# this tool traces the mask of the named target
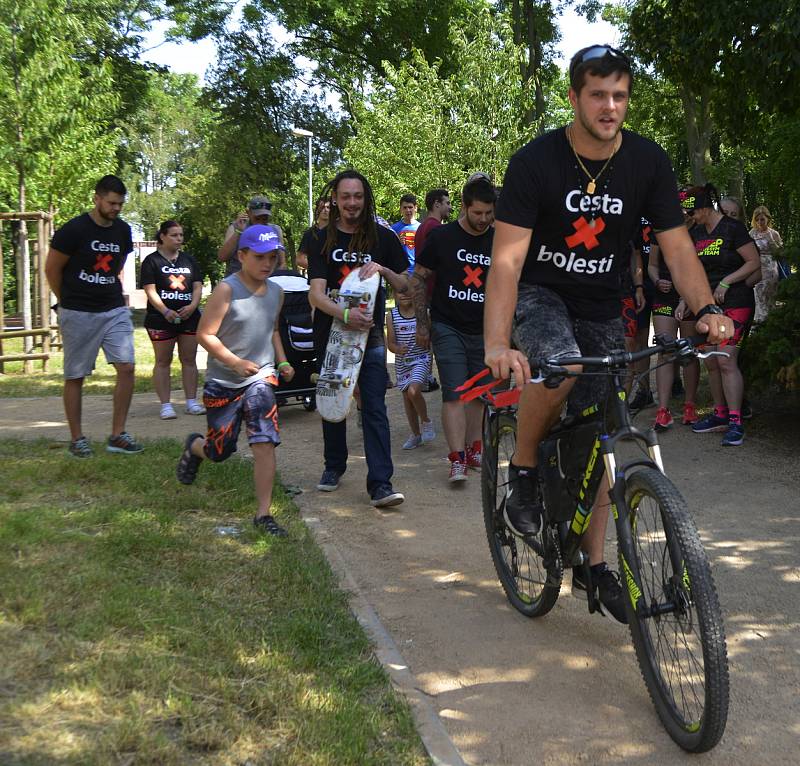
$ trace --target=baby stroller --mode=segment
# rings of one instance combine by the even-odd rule
[[[270,279],[284,289],[283,307],[279,319],[279,332],[287,359],[295,370],[295,375],[291,382],[280,381],[275,391],[278,406],[301,403],[308,412],[316,410],[315,390],[316,386],[311,380],[311,375],[317,372],[316,354],[314,349],[311,307],[308,298],[309,286],[307,280],[296,271],[285,269],[276,271]]]

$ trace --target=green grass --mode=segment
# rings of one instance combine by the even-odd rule
[[[82,462],[43,442],[2,441],[0,449],[0,641],[0,763],[9,764],[277,764],[428,764],[406,705],[390,687],[327,564],[287,497],[278,490],[273,511],[291,532],[288,541],[261,537],[249,527],[254,505],[251,462],[235,458],[222,465],[203,464],[197,484],[183,488],[172,474],[179,445],[170,441],[150,442],[142,455],[127,457],[102,453]],[[222,537],[214,531],[219,524],[239,524],[244,531],[240,537]]]
[[[0,374],[0,397],[29,397],[61,395],[63,388],[63,355],[59,349],[51,354],[49,372],[43,372],[41,361],[34,361],[34,373],[27,375],[23,374],[23,362],[4,362],[5,374]],[[152,375],[154,356],[152,344],[143,327],[136,327],[134,333],[136,367],[135,384],[135,393],[153,392]],[[95,372],[84,380],[84,394],[112,394],[115,382],[115,368],[106,362],[102,350],[98,356]],[[182,388],[180,366],[176,345],[171,370],[172,389],[179,392]],[[9,339],[4,341],[3,348],[5,354],[23,353],[22,339]]]

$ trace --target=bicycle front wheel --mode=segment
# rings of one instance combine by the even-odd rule
[[[658,714],[670,735],[681,747],[690,752],[705,752],[719,743],[726,725],[729,696],[729,681],[726,642],[720,606],[708,560],[685,501],[675,486],[657,470],[648,468],[633,472],[626,480],[626,500],[630,512],[631,552],[638,570],[638,583],[626,559],[620,543],[620,571],[624,576],[630,598],[626,600],[631,634],[642,675]]]
[[[498,412],[487,408],[484,417],[482,474],[482,500],[485,528],[494,566],[503,589],[512,606],[527,617],[539,617],[548,613],[557,601],[560,585],[560,569],[553,563],[548,567],[545,563],[544,535],[548,533],[547,528],[534,538],[523,539],[511,533],[503,519],[509,465],[515,450],[516,436],[516,419],[512,413],[504,411]],[[555,558],[558,552],[552,551],[547,558]]]

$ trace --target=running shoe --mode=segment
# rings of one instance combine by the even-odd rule
[[[160,418],[163,420],[176,419],[177,417],[176,411],[171,403],[166,403],[161,405],[160,412]]]
[[[185,413],[193,415],[201,415],[206,413],[206,409],[201,403],[196,400],[192,399],[193,400],[187,400],[185,407]]]
[[[184,445],[184,449],[178,462],[176,470],[176,475],[179,482],[186,485],[190,485],[195,481],[202,458],[198,457],[192,453],[191,446],[196,439],[204,437],[199,433],[191,433],[186,439]]]
[[[694,403],[686,402],[683,407],[682,425],[694,425],[698,421],[698,417]]]
[[[253,526],[257,531],[277,537],[287,537],[288,533],[283,527],[279,526],[271,515],[265,515],[263,516],[256,516],[253,520]]]
[[[665,431],[673,425],[674,421],[669,409],[665,407],[662,407],[657,410],[654,426],[656,431]]]
[[[611,614],[619,623],[628,624],[624,601],[624,593],[619,581],[618,574],[608,568],[606,562],[591,566],[591,575],[592,581],[597,588],[602,614]],[[584,577],[582,567],[572,567],[572,595],[578,598],[588,599],[588,589]]]
[[[475,470],[481,470],[482,462],[482,451],[474,449],[470,447],[466,451],[466,466]]]
[[[402,493],[394,491],[390,485],[379,488],[372,496],[372,505],[377,508],[389,507],[398,505],[403,503],[405,498]]]
[[[411,434],[402,446],[402,450],[411,450],[415,449],[421,445],[423,440],[421,435]]]
[[[711,413],[702,418],[692,425],[692,431],[696,433],[722,432],[727,430],[729,423],[728,418],[724,418],[717,416],[713,411]]]
[[[461,459],[459,452],[454,452],[449,454],[450,465],[449,482],[453,483],[467,481],[467,466],[465,461]]]
[[[144,446],[136,442],[131,435],[123,431],[118,436],[109,436],[106,447],[106,451],[113,453],[126,454],[135,454],[140,453],[144,450]]]
[[[652,392],[648,389],[640,388],[635,395],[630,401],[629,408],[632,413],[636,413],[644,409],[646,409],[655,405],[655,403]]]
[[[722,446],[740,446],[743,442],[744,434],[744,430],[742,425],[738,423],[730,423],[721,442]]]
[[[331,470],[325,470],[322,475],[317,487],[318,490],[328,492],[333,492],[338,488],[339,484],[340,474]]]
[[[94,453],[90,445],[89,440],[84,436],[82,436],[71,442],[68,448],[68,453],[74,457],[83,459],[92,457]]]
[[[543,507],[538,501],[536,472],[509,464],[507,493],[504,508],[504,518],[511,531],[520,536],[539,534],[542,525]]]
[[[429,420],[430,421],[423,421],[421,431],[422,443],[425,444],[432,442],[436,438],[436,433],[433,422]]]

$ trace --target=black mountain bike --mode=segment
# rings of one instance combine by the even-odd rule
[[[483,428],[482,502],[486,531],[495,568],[510,603],[526,617],[540,617],[548,613],[557,601],[565,567],[581,567],[587,584],[591,582],[588,558],[581,550],[581,540],[589,524],[593,504],[604,470],[609,478],[611,506],[617,530],[619,567],[630,631],[641,671],[655,708],[671,737],[686,751],[703,752],[715,747],[724,732],[728,712],[729,684],[726,642],[720,607],[708,560],[685,500],[665,474],[655,432],[634,427],[625,401],[624,382],[628,363],[662,352],[684,360],[708,355],[696,350],[693,340],[656,338],[656,345],[638,352],[612,352],[604,357],[576,357],[542,362],[533,381],[555,388],[564,378],[597,373],[610,377],[612,385],[607,400],[557,424],[539,447],[539,491],[546,513],[540,534],[522,538],[510,532],[503,518],[508,471],[516,440],[515,389],[494,394],[482,385],[482,397],[487,404]],[[636,458],[618,465],[615,450],[621,441],[631,441],[642,448]],[[589,589],[589,612],[598,610],[598,596]],[[576,374],[564,368],[579,364],[584,371]]]

